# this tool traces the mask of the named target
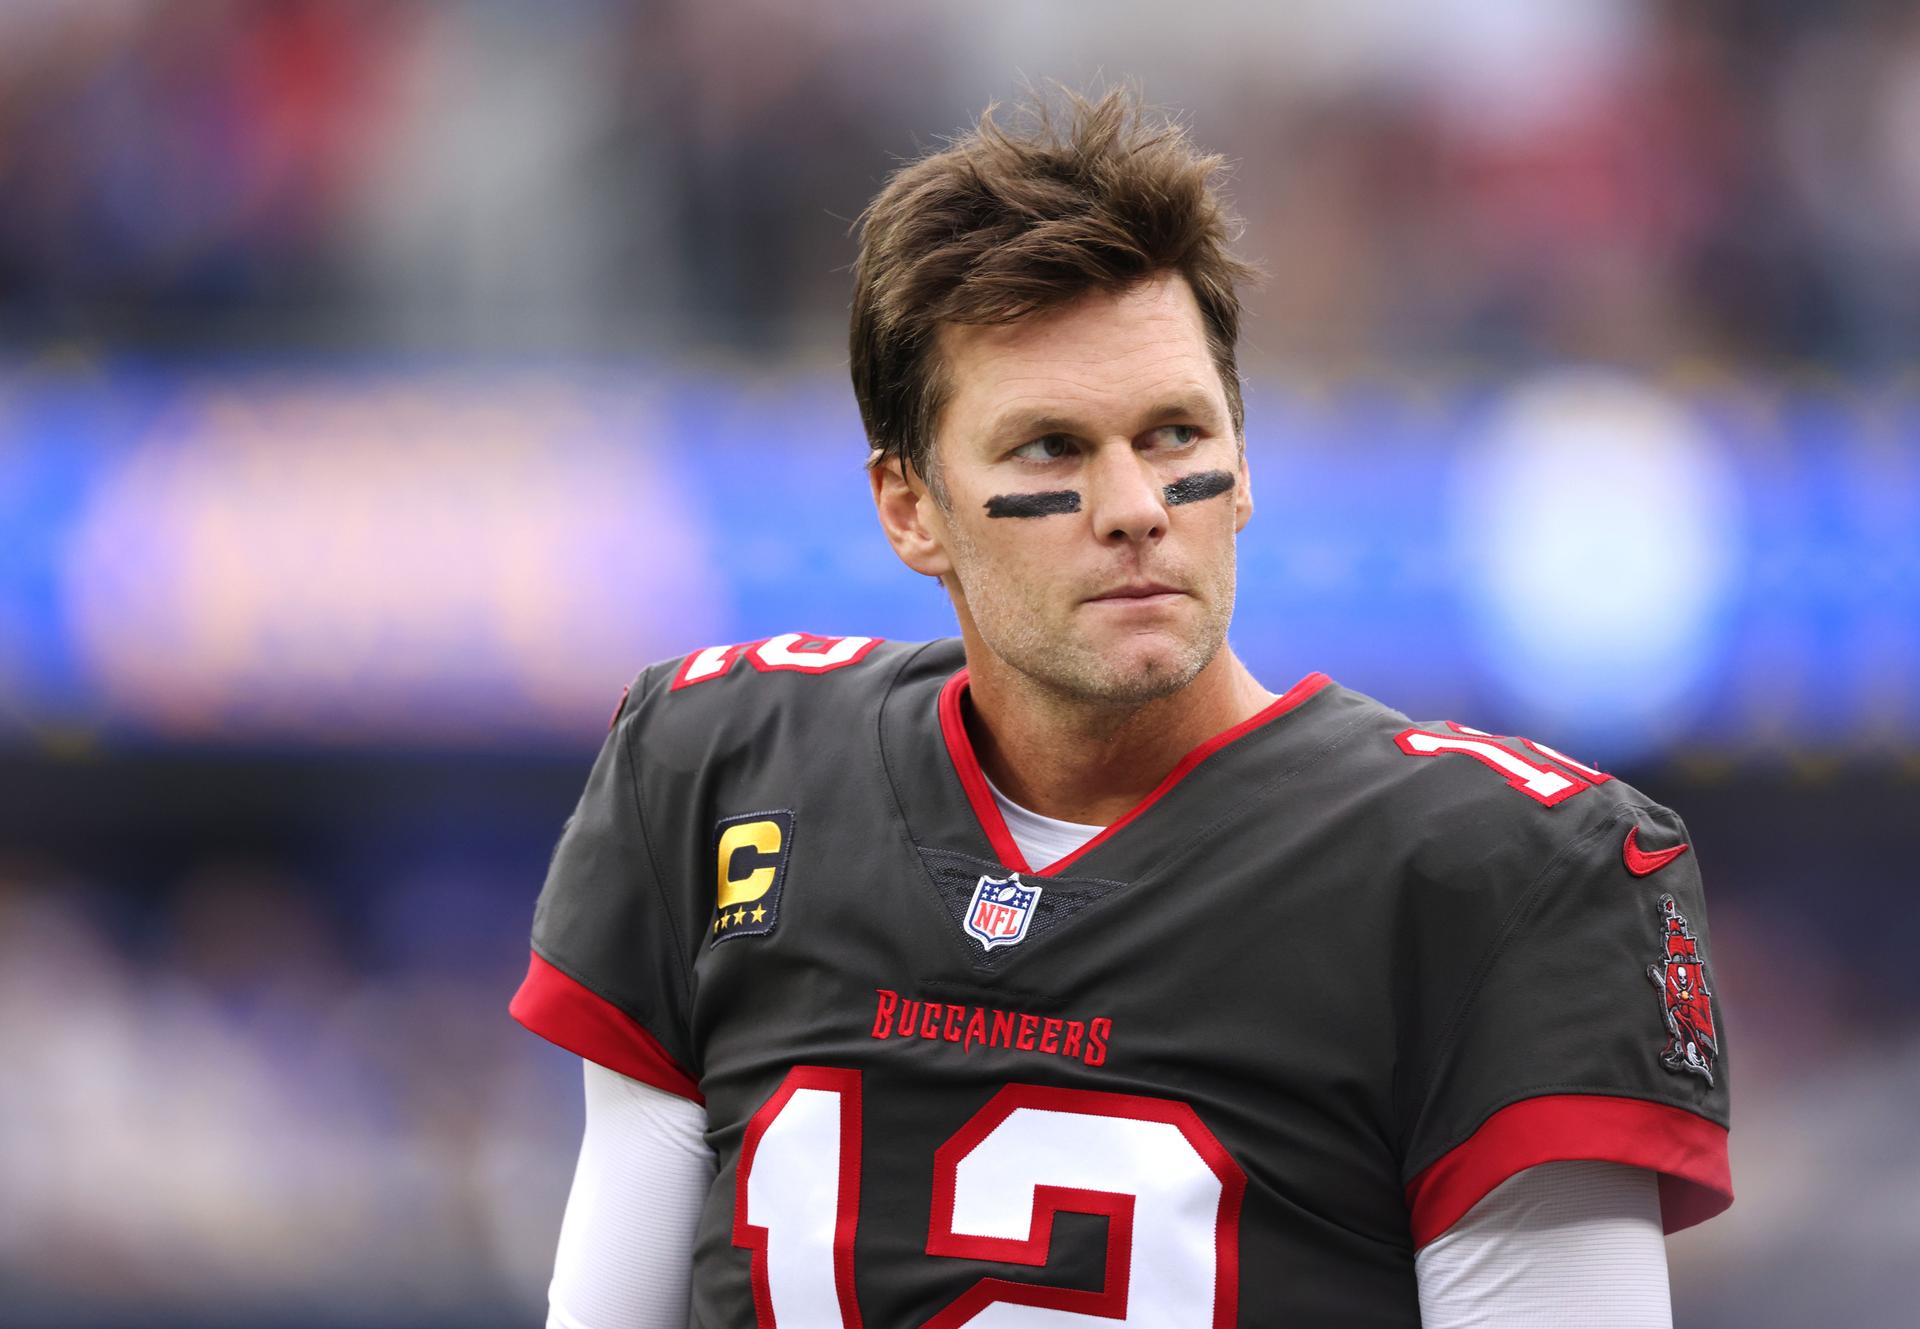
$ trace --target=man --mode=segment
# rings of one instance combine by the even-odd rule
[[[863,218],[851,347],[877,513],[897,556],[952,595],[960,640],[909,645],[795,634],[696,651],[636,679],[556,854],[536,915],[532,967],[512,1009],[529,1027],[587,1057],[588,1128],[556,1262],[550,1323],[562,1326],[932,1326],[1649,1325],[1669,1322],[1662,1235],[1727,1205],[1725,1051],[1701,1034],[1692,1061],[1670,1055],[1677,1022],[1665,972],[1677,926],[1709,960],[1695,859],[1675,815],[1541,743],[1408,719],[1315,673],[1275,695],[1228,648],[1236,534],[1252,513],[1235,358],[1238,306],[1214,159],[1116,93],[1018,134],[994,124],[896,173]]]

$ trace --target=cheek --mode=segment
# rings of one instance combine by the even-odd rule
[[[1071,545],[1070,516],[995,521],[991,530],[955,529],[952,554],[969,601],[977,607],[997,605],[1030,605],[1046,599],[1047,588],[1065,581]]]
[[[1236,579],[1238,535],[1245,519],[1229,501],[1222,499],[1207,513],[1194,512],[1190,535],[1183,543],[1184,554],[1196,574],[1204,578],[1218,590],[1230,589]]]

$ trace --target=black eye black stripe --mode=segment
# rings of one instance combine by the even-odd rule
[[[1077,491],[1061,490],[1027,494],[998,495],[987,500],[985,507],[990,518],[1024,518],[1077,513],[1081,508],[1081,496]],[[1169,504],[1177,505],[1206,500],[1231,491],[1235,484],[1235,477],[1228,471],[1214,470],[1188,475],[1164,487],[1162,493]]]
[[[1079,512],[1081,505],[1081,496],[1077,491],[1063,490],[1026,494],[999,495],[991,498],[984,504],[989,518],[1015,517],[1038,517]]]
[[[1190,474],[1164,487],[1163,493],[1167,503],[1177,505],[1206,500],[1228,492],[1234,488],[1235,478],[1232,473],[1220,470],[1212,470]]]

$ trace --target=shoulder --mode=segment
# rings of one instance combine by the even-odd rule
[[[867,726],[903,674],[957,669],[963,657],[959,641],[893,642],[870,636],[791,632],[753,641],[709,646],[647,666],[628,687],[614,713],[613,727],[650,762],[702,762],[740,747],[796,744],[805,747],[830,747]]]
[[[1595,763],[1535,736],[1497,733],[1454,720],[1415,720],[1365,695],[1339,688],[1341,706],[1352,718],[1335,775],[1359,803],[1357,812],[1410,879],[1459,891],[1510,894],[1547,875],[1582,866],[1628,868],[1627,834],[1637,827],[1636,846],[1651,853],[1686,840],[1678,815]]]

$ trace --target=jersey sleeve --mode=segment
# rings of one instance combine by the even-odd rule
[[[1712,1217],[1732,1202],[1727,1146],[1728,1069],[1697,857],[1681,819],[1658,805],[1622,802],[1560,846],[1523,889],[1501,899],[1502,909],[1463,986],[1464,995],[1437,1026],[1405,1158],[1405,1183],[1416,1247],[1441,1235],[1495,1187],[1524,1169],[1549,1162],[1588,1160],[1632,1165],[1658,1173],[1663,1227],[1668,1233]]]
[[[514,1018],[538,1035],[612,1070],[699,1103],[702,1099],[688,1030],[691,986],[688,952],[662,881],[641,804],[640,732],[648,677],[643,675],[623,701],[574,812],[564,827],[535,910],[528,972],[509,1008]]]

